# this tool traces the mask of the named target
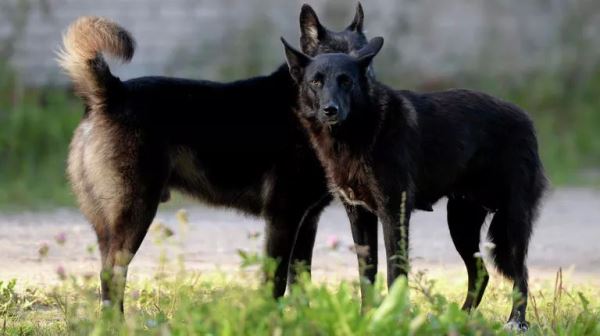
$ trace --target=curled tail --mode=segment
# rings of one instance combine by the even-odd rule
[[[73,82],[77,92],[90,106],[103,105],[106,101],[109,87],[117,78],[112,75],[108,66],[102,55],[104,52],[127,63],[133,56],[135,48],[135,42],[130,33],[115,23],[105,18],[89,16],[79,17],[68,29],[63,36],[63,48],[59,51],[58,58],[59,65],[67,72]]]

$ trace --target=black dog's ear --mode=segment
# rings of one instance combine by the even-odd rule
[[[363,32],[364,14],[362,6],[360,2],[359,1],[356,8],[356,12],[354,18],[352,22],[346,29],[350,31],[355,31],[361,33]]]
[[[383,37],[375,37],[369,41],[369,43],[357,52],[357,61],[362,67],[367,68],[371,64],[372,60],[378,53],[381,49],[384,41]]]
[[[326,28],[322,26],[315,12],[311,6],[307,4],[304,4],[301,9],[300,16],[299,21],[300,19],[301,39],[300,38],[302,50],[306,51],[311,50],[317,47],[318,43],[324,38],[327,33]]]
[[[303,76],[304,68],[310,63],[312,59],[308,56],[299,51],[294,48],[281,36],[281,40],[285,48],[285,53],[286,59],[290,73],[292,77],[297,83],[301,82]]]

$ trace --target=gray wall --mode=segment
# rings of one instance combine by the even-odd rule
[[[139,44],[133,62],[125,66],[114,65],[114,72],[123,78],[152,74],[227,79],[269,72],[283,60],[278,37],[282,35],[295,42],[298,36],[298,14],[302,1],[248,0],[200,1],[183,0],[0,0],[0,43],[11,44],[14,50],[5,55],[27,83],[62,83],[66,80],[58,71],[53,55],[59,46],[61,32],[79,15],[97,15],[106,16],[120,23],[132,32]],[[387,72],[424,81],[455,77],[484,70],[490,73],[518,73],[525,70],[548,67],[559,67],[566,62],[592,66],[598,59],[600,28],[600,1],[594,0],[365,0],[366,26],[369,36],[382,35],[386,38],[384,53],[378,62],[394,70]],[[353,15],[355,1],[311,1],[326,26],[340,28],[346,25]]]

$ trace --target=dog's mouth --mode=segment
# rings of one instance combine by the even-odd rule
[[[328,119],[323,121],[323,125],[324,124],[329,127],[334,126],[340,123],[341,122],[340,120],[336,118],[337,119]]]
[[[342,117],[341,119],[339,115],[337,116],[323,116],[320,118],[320,122],[325,125],[330,126],[338,125],[338,124],[342,123],[344,119]]]

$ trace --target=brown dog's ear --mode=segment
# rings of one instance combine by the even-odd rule
[[[366,69],[371,64],[372,60],[378,53],[381,49],[384,41],[383,37],[375,37],[369,41],[369,43],[357,52],[357,60],[360,65]]]
[[[293,79],[298,83],[300,83],[303,77],[304,69],[312,60],[310,57],[297,50],[290,45],[282,36],[281,40],[284,46],[286,59],[290,73]]]
[[[354,18],[352,22],[346,29],[350,31],[355,31],[361,33],[363,32],[364,14],[362,6],[360,2],[359,1],[356,8],[356,12]]]
[[[326,28],[322,26],[315,12],[311,6],[307,4],[304,4],[301,9],[300,18],[299,17],[300,22],[301,38],[300,37],[301,46],[303,51],[308,52],[313,50],[317,48],[319,42],[324,38],[327,33]]]

